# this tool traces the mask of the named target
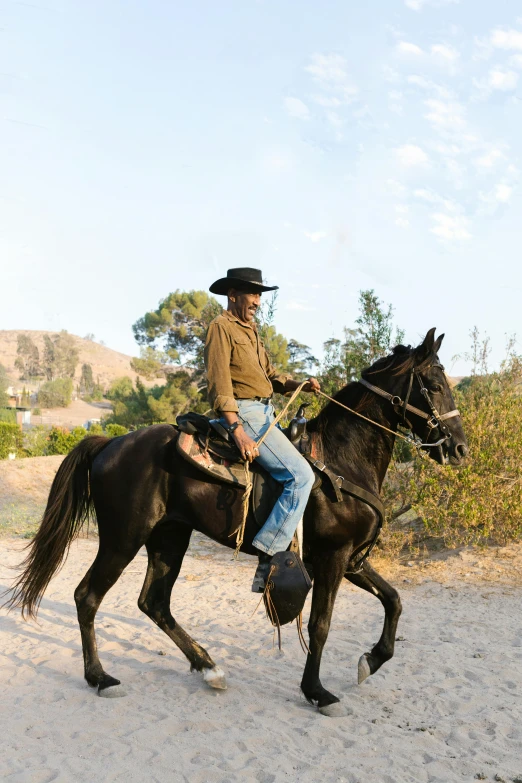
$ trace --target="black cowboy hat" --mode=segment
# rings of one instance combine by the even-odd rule
[[[227,276],[219,279],[212,284],[209,289],[212,293],[220,295],[226,295],[229,289],[234,288],[239,290],[250,289],[254,292],[262,292],[276,290],[279,286],[267,286],[263,284],[262,271],[254,268],[232,268],[227,271]]]

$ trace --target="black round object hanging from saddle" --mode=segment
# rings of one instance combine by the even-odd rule
[[[270,562],[270,569],[263,598],[267,614],[272,624],[277,627],[289,623],[300,615],[312,583],[302,560],[296,552],[287,551],[275,553]]]

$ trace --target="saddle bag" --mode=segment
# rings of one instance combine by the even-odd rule
[[[277,552],[270,561],[271,570],[269,576],[263,598],[268,618],[275,627],[287,624],[297,618],[301,613],[308,593],[312,586],[312,583],[303,562],[298,554],[292,551]]]

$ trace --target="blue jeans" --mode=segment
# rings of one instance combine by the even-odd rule
[[[271,474],[274,479],[283,485],[283,490],[266,522],[253,541],[253,545],[258,549],[273,556],[277,551],[285,551],[291,542],[294,533],[304,513],[314,481],[314,474],[311,467],[280,429],[276,426],[261,445],[257,462]],[[253,439],[258,440],[265,432],[274,418],[274,410],[271,404],[266,405],[255,400],[238,400],[239,416],[245,430]]]

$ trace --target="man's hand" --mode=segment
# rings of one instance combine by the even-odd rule
[[[306,392],[313,392],[320,391],[320,385],[317,379],[313,377],[309,379],[306,385],[304,386],[302,390]]]
[[[233,436],[234,440],[240,451],[242,459],[251,463],[255,458],[259,456],[259,450],[256,441],[251,438],[245,431],[243,427],[240,426],[234,431]]]

